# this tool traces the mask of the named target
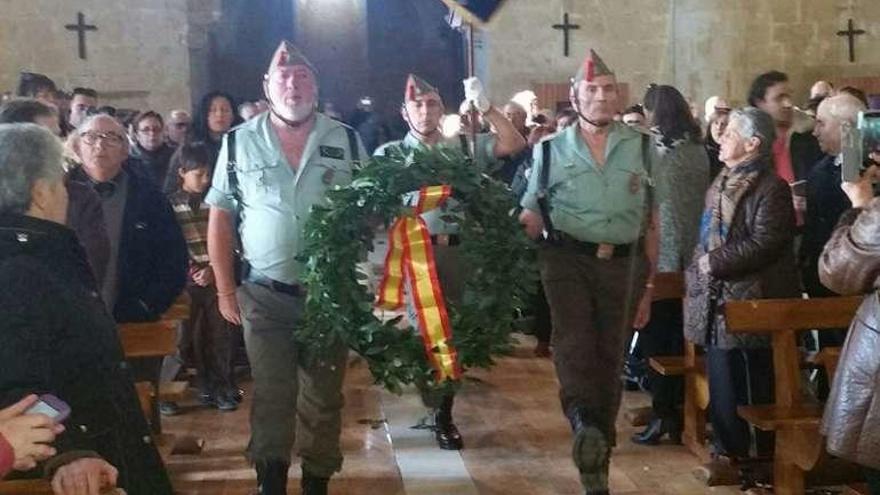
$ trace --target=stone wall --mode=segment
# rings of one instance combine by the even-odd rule
[[[0,16],[0,89],[14,91],[21,69],[43,73],[54,79],[59,86],[68,90],[76,86],[94,87],[102,94],[101,103],[130,108],[152,108],[163,112],[178,107],[188,108],[190,104],[190,58],[187,48],[189,40],[189,6],[187,0],[152,0],[147,2],[132,0],[79,0],[75,1],[41,0],[6,0]],[[86,23],[96,25],[99,30],[86,33],[88,59],[82,61],[78,56],[77,32],[65,30],[65,24],[76,24],[77,12],[84,12]]]
[[[802,103],[812,82],[819,78],[836,79],[880,75],[880,51],[873,49],[880,40],[880,2],[874,0],[507,0],[486,29],[490,42],[485,45],[481,57],[494,100],[507,98],[516,91],[543,82],[563,82],[572,76],[589,48],[594,47],[618,74],[620,80],[630,83],[635,99],[649,82],[675,84],[685,95],[700,101],[714,94],[723,94],[737,102],[744,101],[751,79],[760,72],[776,68],[788,72],[794,85],[796,102]],[[856,26],[869,32],[856,40],[856,63],[849,63],[846,39],[836,36],[837,31],[845,29],[848,18],[854,18]],[[567,58],[562,55],[562,33],[550,27],[561,22],[564,11],[569,13],[570,22],[581,25],[571,36],[571,55]]]

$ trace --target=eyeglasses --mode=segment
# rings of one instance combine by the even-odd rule
[[[171,124],[174,128],[179,129],[184,129],[189,127],[189,123],[185,122],[179,122]]]
[[[126,138],[114,132],[106,132],[88,131],[80,134],[82,141],[89,146],[95,146],[100,141],[108,145],[115,146],[120,146],[125,143]]]

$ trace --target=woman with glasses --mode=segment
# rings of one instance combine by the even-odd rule
[[[164,185],[168,171],[170,160],[175,150],[165,142],[165,128],[164,121],[161,115],[153,111],[147,111],[139,114],[132,120],[132,127],[135,142],[130,155],[141,162],[142,170],[152,178],[159,188]]]

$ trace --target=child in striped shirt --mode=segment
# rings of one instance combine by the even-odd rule
[[[234,380],[233,357],[233,328],[220,314],[215,283],[207,252],[207,232],[209,207],[203,200],[211,181],[209,161],[211,151],[202,141],[182,145],[172,159],[172,171],[177,170],[178,178],[178,190],[168,196],[186,240],[190,257],[188,292],[191,299],[191,311],[188,327],[189,338],[184,338],[184,347],[190,347],[192,360],[197,370],[200,399],[203,404],[213,406],[222,411],[234,411],[242,397]]]

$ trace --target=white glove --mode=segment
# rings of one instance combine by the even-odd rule
[[[491,104],[485,94],[481,81],[477,77],[466,78],[463,82],[464,92],[466,101],[472,102],[480,113],[484,113],[489,110]]]

